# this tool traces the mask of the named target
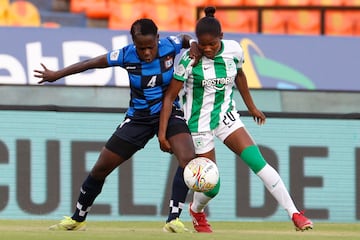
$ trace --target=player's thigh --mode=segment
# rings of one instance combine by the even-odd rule
[[[213,148],[209,151],[201,154],[197,154],[197,157],[204,157],[209,159],[216,163],[216,159],[215,148]]]
[[[220,140],[224,142],[224,144],[236,154],[240,154],[244,148],[250,145],[254,145],[254,142],[250,135],[247,131],[243,123],[240,118],[240,115],[235,111],[226,113],[223,117],[223,121],[221,121],[219,125],[215,130],[215,134]]]
[[[239,155],[246,147],[256,144],[248,132],[245,127],[242,127],[237,129],[233,132],[224,140],[224,144],[231,150],[235,153]]]
[[[93,177],[98,180],[105,180],[106,177],[117,167],[126,160],[115,152],[111,151],[105,147],[104,147],[101,152],[97,161],[90,172],[92,176]]]

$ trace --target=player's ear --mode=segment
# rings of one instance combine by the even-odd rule
[[[221,32],[219,36],[220,39],[223,39],[223,32]]]

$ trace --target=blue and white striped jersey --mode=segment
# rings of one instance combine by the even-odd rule
[[[161,109],[163,96],[173,76],[175,56],[181,51],[182,45],[182,40],[178,37],[172,36],[165,38],[160,38],[158,46],[158,56],[151,62],[145,62],[139,59],[138,54],[137,56],[135,45],[131,44],[121,49],[111,51],[107,55],[108,64],[111,66],[120,66],[127,70],[129,76],[130,86],[130,100],[129,107],[127,111],[127,116],[134,118],[138,117],[142,118],[144,117],[158,115]],[[180,107],[178,99],[174,104],[178,107]]]

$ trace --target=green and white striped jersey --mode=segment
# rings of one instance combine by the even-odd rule
[[[191,66],[192,60],[189,56],[189,51],[185,51],[175,69],[174,78],[184,82],[184,94],[183,105],[185,117],[191,132],[201,132],[215,129],[223,119],[224,114],[236,108],[233,98],[233,92],[237,70],[241,68],[243,63],[243,50],[238,42],[231,40],[222,40],[221,49],[214,59],[210,59],[203,56],[195,67]]]

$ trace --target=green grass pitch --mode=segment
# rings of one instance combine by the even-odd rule
[[[189,233],[174,234],[172,233],[164,233],[162,230],[163,222],[127,222],[123,221],[113,222],[102,221],[102,222],[89,221],[87,225],[87,231],[74,232],[70,231],[48,231],[48,226],[56,223],[56,221],[28,220],[0,220],[0,239],[9,240],[93,240],[116,240],[122,239],[127,240],[183,240],[236,240],[242,239],[251,240],[292,240],[296,239],[303,240],[321,240],[337,239],[347,240],[354,239],[360,240],[360,223],[316,223],[313,230],[302,232],[296,232],[293,227],[291,222],[211,222],[214,232],[211,234]],[[185,221],[185,225],[190,228],[192,223]]]

